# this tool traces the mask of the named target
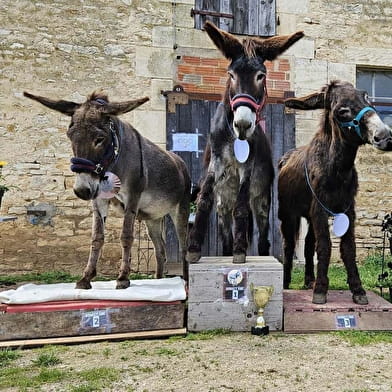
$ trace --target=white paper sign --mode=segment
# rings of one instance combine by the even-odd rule
[[[172,139],[173,143],[172,151],[181,151],[198,152],[199,148],[198,147],[198,139],[199,135],[198,134],[186,133],[176,133],[172,135]]]

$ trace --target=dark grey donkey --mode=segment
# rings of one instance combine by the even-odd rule
[[[204,27],[207,33],[217,47],[227,59],[231,60],[228,70],[228,77],[226,91],[212,121],[209,142],[206,150],[210,155],[208,168],[198,196],[196,219],[190,235],[186,259],[190,262],[197,262],[201,254],[201,247],[207,227],[209,216],[214,200],[219,218],[219,226],[223,244],[223,256],[234,255],[233,263],[244,263],[247,249],[249,228],[253,225],[252,214],[257,224],[259,233],[258,248],[259,255],[268,255],[270,245],[268,240],[269,216],[273,175],[273,168],[270,145],[264,131],[262,113],[267,98],[266,81],[266,68],[263,61],[273,60],[305,35],[301,31],[289,36],[279,36],[266,39],[256,38],[246,38],[242,42],[232,35],[217,28],[214,24],[207,22]],[[234,230],[231,228],[234,219]]]
[[[71,168],[76,174],[74,193],[83,200],[92,200],[93,213],[92,242],[89,258],[82,279],[77,283],[76,288],[91,289],[90,281],[96,274],[96,267],[104,241],[104,227],[109,205],[112,204],[120,209],[124,216],[121,238],[122,248],[122,261],[117,281],[117,288],[125,288],[129,286],[130,260],[135,219],[145,220],[155,249],[157,263],[156,278],[162,278],[166,259],[165,245],[163,237],[164,215],[170,214],[175,225],[179,242],[179,252],[184,263],[185,255],[190,196],[190,178],[185,164],[179,156],[163,150],[141,135],[130,125],[115,117],[133,110],[149,99],[144,98],[122,102],[109,102],[107,95],[100,91],[91,94],[83,104],[60,100],[54,100],[26,93],[24,95],[48,107],[72,117],[67,134],[71,142],[74,155]],[[184,265],[184,277],[187,277],[186,262]]]
[[[368,99],[366,91],[358,90],[349,82],[333,81],[319,91],[301,98],[290,98],[285,101],[286,106],[296,109],[311,110],[322,109],[322,115],[319,127],[309,144],[287,152],[282,158],[279,164],[278,196],[279,202],[279,216],[284,243],[284,288],[288,289],[290,285],[293,255],[298,234],[301,217],[305,217],[310,225],[305,240],[305,286],[309,288],[314,286],[313,303],[322,304],[327,301],[328,282],[328,270],[331,253],[331,242],[328,221],[328,216],[334,216],[333,230],[336,236],[341,237],[340,246],[340,253],[347,271],[348,282],[355,303],[362,304],[369,303],[362,285],[356,264],[355,223],[355,198],[358,188],[358,180],[355,165],[356,154],[361,145],[371,144],[380,150],[392,151],[392,134],[390,128],[383,123]],[[313,257],[316,249],[318,259],[317,270],[317,279],[315,279]]]

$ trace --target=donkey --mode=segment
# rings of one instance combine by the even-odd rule
[[[258,248],[259,255],[268,255],[270,245],[268,240],[269,214],[271,199],[271,187],[274,175],[271,148],[265,133],[262,112],[267,97],[265,60],[273,60],[304,36],[303,31],[287,36],[279,36],[266,39],[256,38],[246,38],[242,42],[230,34],[217,28],[214,24],[208,21],[204,26],[205,31],[224,56],[231,61],[228,70],[228,79],[222,102],[218,107],[212,121],[208,144],[206,151],[210,151],[210,159],[208,167],[201,184],[201,188],[198,196],[195,223],[190,233],[186,260],[193,263],[199,260],[201,253],[201,247],[207,227],[208,219],[214,201],[218,215],[220,233],[222,238],[223,252],[225,256],[233,255],[233,263],[245,263],[248,240],[248,230],[255,218],[259,233]],[[234,240],[232,229],[234,219]]]
[[[120,120],[117,116],[128,112],[148,101],[148,97],[122,102],[109,102],[107,95],[101,91],[94,91],[83,104],[60,100],[53,100],[25,92],[24,95],[48,107],[71,117],[71,122],[67,134],[70,140],[75,157],[71,159],[71,170],[77,173],[73,189],[76,195],[83,200],[92,200],[93,215],[92,234],[92,242],[88,262],[81,279],[77,283],[76,288],[87,289],[91,288],[91,279],[96,276],[96,267],[104,241],[104,230],[109,204],[119,208],[124,216],[121,238],[122,250],[122,260],[117,281],[117,289],[127,288],[130,284],[128,277],[130,270],[130,259],[135,219],[145,220],[149,234],[154,246],[157,261],[156,278],[162,278],[166,259],[165,247],[163,238],[164,216],[170,213],[175,226],[179,243],[179,252],[183,263],[185,257],[190,198],[190,177],[184,161],[175,154],[163,150],[144,137],[130,125]],[[108,177],[112,172],[116,177],[117,187],[108,198],[101,198],[99,193],[107,191]],[[187,269],[184,262],[184,278],[187,276]]]
[[[355,217],[355,198],[358,187],[358,180],[354,162],[359,146],[370,143],[378,149],[388,151],[392,150],[392,136],[390,128],[383,123],[369,101],[366,92],[355,88],[349,82],[333,81],[320,91],[301,98],[290,98],[285,101],[285,106],[296,109],[309,110],[323,109],[319,128],[309,144],[287,152],[281,159],[279,163],[278,194],[279,207],[278,216],[281,221],[281,230],[284,242],[284,288],[288,288],[291,281],[292,260],[301,217],[307,218],[309,226],[305,241],[305,287],[314,287],[312,303],[321,304],[326,303],[329,280],[327,276],[331,253],[331,242],[328,223],[328,215],[334,215],[334,231],[340,238],[340,253],[347,272],[348,284],[353,296],[353,302],[364,305],[368,303],[366,293],[362,286],[356,263],[356,249],[354,233]],[[318,259],[317,278],[315,281],[313,258],[316,249]]]

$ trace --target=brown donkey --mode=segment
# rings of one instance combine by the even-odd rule
[[[200,192],[198,196],[195,223],[191,231],[186,259],[190,262],[197,262],[201,254],[201,247],[207,227],[209,215],[215,200],[223,246],[223,256],[233,255],[233,263],[244,263],[248,246],[248,228],[253,225],[252,214],[259,230],[258,251],[260,255],[269,255],[268,231],[272,181],[274,173],[269,142],[264,132],[262,112],[267,97],[265,61],[274,59],[285,51],[304,35],[301,31],[289,36],[278,36],[266,39],[256,38],[246,38],[242,42],[232,35],[219,29],[212,22],[207,22],[204,27],[210,38],[225,57],[231,61],[228,70],[227,86],[221,103],[218,107],[212,121],[207,150],[211,154],[207,171],[202,183]],[[231,228],[234,219],[234,229]]]
[[[383,123],[369,102],[366,92],[357,89],[347,82],[333,81],[319,92],[300,98],[290,98],[285,101],[285,105],[291,108],[306,110],[322,109],[323,113],[318,131],[308,145],[287,152],[280,161],[279,166],[278,192],[279,208],[278,216],[281,221],[281,229],[284,241],[284,288],[288,288],[291,280],[292,260],[301,217],[305,217],[310,225],[305,240],[305,286],[311,288],[314,284],[313,302],[319,304],[326,303],[329,280],[327,276],[331,253],[331,243],[327,216],[334,216],[334,233],[341,237],[340,248],[341,256],[347,271],[348,283],[355,303],[362,304],[369,303],[362,285],[356,264],[356,249],[354,233],[355,209],[355,197],[358,187],[357,173],[354,164],[358,148],[362,145],[368,143],[381,150],[392,150],[392,137],[390,128]],[[316,281],[315,279],[313,257],[316,249],[318,260]]]
[[[89,289],[91,280],[96,274],[96,267],[104,241],[104,228],[110,203],[120,209],[124,216],[121,238],[122,248],[122,261],[117,281],[117,288],[125,288],[129,286],[130,259],[135,219],[145,220],[155,249],[157,264],[156,277],[162,278],[166,259],[165,245],[163,239],[164,215],[170,214],[175,225],[179,242],[179,251],[183,262],[185,279],[187,274],[185,255],[190,196],[190,178],[185,164],[178,155],[163,150],[144,137],[130,125],[120,120],[117,116],[131,111],[149,99],[144,98],[122,102],[109,102],[107,95],[99,91],[91,94],[83,104],[60,100],[54,100],[26,93],[24,95],[48,107],[72,117],[67,134],[70,140],[75,157],[71,159],[71,170],[77,173],[74,188],[75,195],[84,200],[92,200],[93,215],[92,240],[89,258],[82,278],[77,284],[77,288]]]

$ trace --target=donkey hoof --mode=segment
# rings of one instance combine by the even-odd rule
[[[236,264],[241,264],[245,263],[246,259],[246,254],[240,253],[242,254],[234,254],[233,257],[233,263]]]
[[[76,289],[91,289],[92,287],[90,281],[83,279],[82,279],[76,283]]]
[[[327,298],[326,294],[322,293],[313,293],[313,297],[312,302],[315,304],[325,304],[327,302]]]
[[[364,294],[354,294],[352,297],[354,303],[361,305],[367,305],[368,303],[368,299],[366,295]]]
[[[116,290],[117,289],[125,289],[129,287],[130,285],[130,281],[128,280],[117,280]]]
[[[304,286],[305,289],[313,289],[314,287],[315,281],[305,281]]]
[[[201,256],[201,252],[193,252],[187,251],[185,258],[188,263],[197,263],[199,260]]]

